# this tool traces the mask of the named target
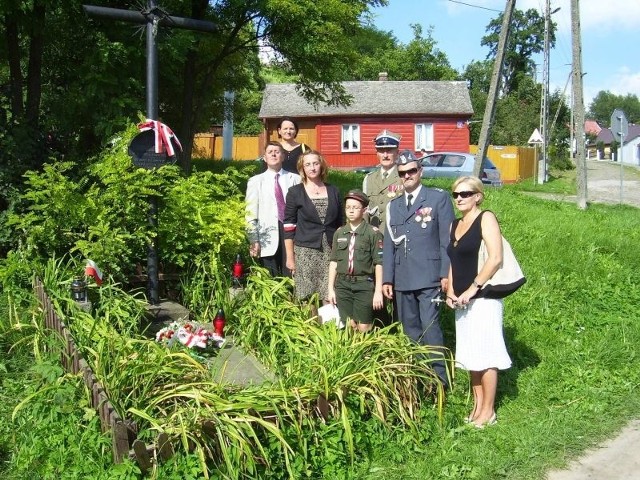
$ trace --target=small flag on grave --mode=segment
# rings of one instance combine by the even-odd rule
[[[102,283],[103,274],[94,261],[88,259],[85,269],[85,275],[92,277],[95,279],[97,285],[100,286]]]

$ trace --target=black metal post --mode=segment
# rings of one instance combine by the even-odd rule
[[[152,12],[149,17],[146,25],[147,61],[147,89],[146,102],[147,118],[153,120],[158,120],[158,52],[156,40],[156,35],[160,19],[155,15],[154,10],[157,6],[155,0],[148,0],[147,5],[148,11]]]
[[[147,20],[146,30],[147,50],[147,89],[146,96],[147,118],[151,120],[158,120],[158,56],[156,38],[159,18],[153,13],[157,5],[155,0],[148,0],[147,5],[148,12],[152,12],[150,16]],[[147,290],[148,300],[151,305],[157,305],[159,302],[159,284],[157,242],[157,234],[149,243],[148,247],[147,270]],[[150,197],[149,204],[148,221],[151,232],[157,232],[157,224],[158,202],[156,197]]]

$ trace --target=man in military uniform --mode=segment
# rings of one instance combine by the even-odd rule
[[[396,162],[399,152],[399,145],[401,136],[387,130],[383,130],[376,137],[374,141],[378,160],[381,167],[366,175],[363,181],[363,192],[369,197],[369,207],[365,219],[373,226],[382,230],[385,224],[386,206],[392,199],[402,194],[403,185],[396,171]]]
[[[449,230],[454,217],[452,202],[444,190],[424,187],[421,182],[421,165],[410,152],[403,152],[397,163],[397,172],[404,185],[404,193],[390,202],[387,208],[386,226],[384,234],[383,273],[383,293],[388,299],[395,298],[399,318],[407,335],[416,342],[433,347],[435,360],[432,366],[445,387],[449,384],[446,369],[440,350],[443,346],[443,336],[439,321],[440,307],[434,300],[438,298],[441,291],[446,291],[448,278],[449,260],[446,250],[449,240]]]
[[[373,324],[373,311],[383,308],[382,279],[382,259],[383,237],[381,232],[377,231],[363,219],[364,211],[369,203],[367,196],[358,190],[351,190],[346,195],[345,205],[346,225],[338,229],[334,236],[329,268],[328,290],[330,303],[337,305],[342,321],[350,320],[350,326],[362,332],[371,331]]]

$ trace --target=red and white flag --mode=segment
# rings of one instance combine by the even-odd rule
[[[168,126],[156,120],[145,119],[145,122],[138,124],[137,126],[140,131],[154,130],[155,140],[155,153],[161,153],[166,152],[169,157],[175,156],[175,150],[172,141],[173,139],[182,152],[182,146],[176,135],[174,133]]]
[[[85,269],[85,275],[92,277],[95,279],[97,285],[100,286],[102,283],[103,274],[96,264],[92,260],[88,260]]]

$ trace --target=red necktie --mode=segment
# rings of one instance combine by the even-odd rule
[[[285,205],[285,201],[282,189],[279,183],[279,178],[280,174],[275,174],[275,183],[274,187],[277,207],[278,211],[278,220],[282,223],[284,219]]]

